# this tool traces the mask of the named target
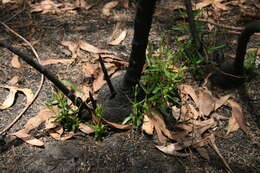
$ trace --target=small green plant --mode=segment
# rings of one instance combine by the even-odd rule
[[[65,130],[72,131],[76,130],[77,129],[80,122],[79,113],[79,108],[75,108],[72,106],[72,102],[71,104],[68,103],[68,99],[62,92],[55,88],[55,92],[52,96],[53,102],[45,102],[45,103],[50,110],[51,108],[52,110],[53,106],[57,106],[59,110],[58,114],[54,119],[55,121],[60,123],[65,129]]]
[[[175,99],[177,89],[176,88],[176,84],[182,81],[183,72],[186,70],[179,58],[178,54],[174,53],[171,49],[162,42],[161,43],[159,49],[155,53],[155,55],[153,55],[152,51],[149,51],[147,58],[148,68],[144,72],[144,77],[142,81],[142,87],[145,92],[147,96],[146,101],[147,105],[167,105],[168,102],[178,102],[176,98]]]
[[[95,114],[97,118],[97,121],[94,123],[96,123],[95,125],[90,123],[85,123],[95,130],[95,132],[94,137],[98,140],[102,139],[102,138],[105,134],[107,131],[107,126],[102,123],[102,107],[99,105],[98,104],[95,110]]]
[[[134,100],[129,99],[132,104],[133,110],[132,108],[132,113],[127,117],[125,119],[122,123],[123,124],[125,124],[129,122],[132,122],[135,127],[139,127],[142,124],[143,114],[141,110],[142,110],[143,104],[145,100],[138,101],[137,98],[139,93],[138,89],[139,91],[138,85],[136,85],[134,89]]]

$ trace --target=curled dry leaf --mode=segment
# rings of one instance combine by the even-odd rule
[[[199,94],[198,101],[197,105],[199,109],[203,114],[204,115],[208,116],[214,109],[215,107],[215,99],[212,95],[210,91],[209,91],[205,88],[200,88],[199,90]]]
[[[198,101],[197,101],[198,99],[194,89],[193,90],[192,86],[183,84],[181,85],[179,85],[177,86],[181,93],[185,94],[190,96],[197,106]]]
[[[21,139],[27,143],[31,145],[38,146],[44,146],[44,144],[41,140],[37,139],[30,135],[26,133],[21,132],[23,131],[18,131],[18,132],[11,134]]]
[[[12,67],[17,68],[21,68],[21,65],[19,57],[16,55],[15,54],[12,58],[11,63]]]
[[[102,9],[102,14],[106,16],[110,16],[111,14],[111,9],[115,8],[118,4],[120,2],[116,1],[113,1],[106,3]]]
[[[79,128],[83,133],[87,134],[91,134],[95,132],[95,130],[87,125],[83,123],[81,123],[79,124]]]
[[[101,120],[105,121],[109,126],[116,128],[116,129],[127,130],[131,128],[131,125],[129,124],[122,124],[114,123],[104,119]]]
[[[147,115],[144,115],[142,127],[142,131],[143,129],[145,133],[149,135],[153,135],[154,127],[154,125],[152,121],[151,122],[151,118],[150,120]]]
[[[64,134],[63,132],[64,132],[63,128],[62,127],[58,127],[54,129],[52,129],[49,131],[49,135],[53,138],[60,141],[64,141],[69,139],[73,137],[75,135],[74,132],[69,132]]]
[[[65,64],[70,64],[75,60],[71,59],[50,59],[46,60],[41,60],[41,65],[46,66],[47,65],[60,63]]]
[[[28,104],[32,101],[34,96],[31,90],[31,89],[24,88],[20,88],[11,86],[4,85],[0,85],[1,88],[4,88],[9,89],[9,93],[6,99],[5,100],[1,106],[0,104],[0,110],[2,110],[7,109],[13,105],[15,98],[16,93],[19,91],[25,94],[26,95],[27,103]]]
[[[232,132],[237,131],[239,128],[239,126],[236,120],[233,116],[231,116],[228,123],[227,131],[227,135]]]
[[[100,49],[82,40],[79,40],[79,46],[81,49],[91,53],[99,54],[102,53],[109,53],[109,51],[107,50]]]
[[[177,151],[181,150],[185,148],[185,146],[178,143],[173,143],[171,144],[170,144],[166,146],[156,146],[156,148],[157,148],[161,151],[166,154],[174,155],[176,152]]]
[[[127,31],[125,30],[123,31],[122,31],[118,37],[114,40],[108,43],[108,44],[113,45],[119,45],[125,38],[127,34]]]
[[[234,120],[231,121],[233,122],[235,120],[239,126],[239,128],[241,128],[246,134],[248,131],[248,130],[245,124],[245,120],[244,116],[242,112],[242,109],[239,104],[232,100],[229,100],[228,103],[231,107],[232,109],[232,115],[231,119],[233,117]]]

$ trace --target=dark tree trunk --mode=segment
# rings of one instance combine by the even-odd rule
[[[235,75],[242,75],[243,73],[244,65],[244,61],[247,47],[248,41],[249,43],[250,36],[257,32],[260,32],[260,21],[255,21],[247,25],[246,26],[244,30],[239,37],[238,42],[238,44],[236,52],[236,56],[234,64],[234,69]]]
[[[132,43],[132,49],[129,61],[129,65],[126,73],[124,77],[124,84],[125,86],[130,87],[134,86],[139,83],[139,82],[143,68],[146,59],[146,55],[145,55],[148,42],[148,39],[152,21],[153,14],[155,10],[155,8],[156,0],[138,0],[137,5],[135,20],[134,27],[134,35]]]

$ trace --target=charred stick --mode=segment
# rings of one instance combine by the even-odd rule
[[[188,18],[189,27],[191,34],[193,43],[197,51],[198,50],[199,50],[201,46],[200,43],[201,45],[199,38],[196,25],[194,18],[193,12],[192,9],[192,5],[191,0],[185,0],[185,4]]]
[[[94,110],[95,110],[97,106],[96,101],[93,97],[90,91],[89,93],[89,97],[90,101],[92,104]]]
[[[111,95],[110,98],[111,99],[115,97],[116,93],[116,92],[113,86],[109,76],[106,68],[104,64],[103,60],[99,54],[99,61],[101,66],[102,72],[103,70],[104,77],[107,83],[110,90]]]
[[[38,71],[46,77],[66,96],[71,100],[73,104],[82,110],[85,109],[89,111],[90,111],[90,108],[83,102],[81,98],[77,97],[61,82],[55,77],[55,75],[50,72],[45,68],[37,62],[35,61],[26,54],[8,44],[9,43],[1,42],[0,43],[0,47],[2,47],[6,48],[12,52],[17,55],[21,58],[27,63]]]

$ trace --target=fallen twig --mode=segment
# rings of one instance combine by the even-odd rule
[[[42,88],[44,81],[44,76],[45,75],[41,74],[41,79],[39,87],[36,92],[31,102],[26,105],[25,107],[12,122],[1,131],[0,134],[1,135],[5,133],[17,122],[28,109],[36,99],[38,97],[39,93]],[[29,45],[36,58],[39,63],[40,63],[40,59],[38,54],[30,42],[13,30],[8,26],[4,23],[0,22],[0,24],[4,26],[7,31],[9,31],[19,38],[21,39]]]

